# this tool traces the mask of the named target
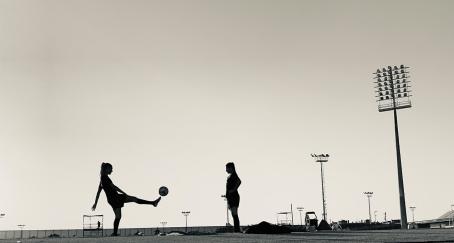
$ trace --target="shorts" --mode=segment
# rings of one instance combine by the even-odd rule
[[[116,208],[121,208],[123,207],[126,200],[126,194],[115,194],[108,198],[108,202],[114,210]]]
[[[240,196],[239,196],[238,192],[234,193],[233,193],[226,196],[227,200],[227,201],[229,208],[238,207],[239,207],[240,200]]]

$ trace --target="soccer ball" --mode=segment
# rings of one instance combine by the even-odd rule
[[[166,196],[168,193],[168,188],[164,186],[161,186],[159,189],[159,195],[164,196]]]

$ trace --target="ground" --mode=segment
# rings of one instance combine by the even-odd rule
[[[167,243],[174,242],[178,243],[207,242],[213,243],[244,242],[250,243],[255,242],[318,242],[322,243],[327,242],[454,242],[454,229],[422,229],[418,230],[394,230],[372,231],[353,231],[331,232],[296,233],[281,235],[260,235],[232,233],[200,236],[145,236],[123,237],[87,238],[36,239],[26,239],[21,241],[24,243],[58,243],[62,242],[75,243],[83,243],[87,242],[94,243],[131,243],[154,242]],[[0,240],[0,243],[15,243],[19,240]]]

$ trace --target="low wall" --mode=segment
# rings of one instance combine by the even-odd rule
[[[46,238],[57,237],[61,238],[82,237],[96,237],[109,236],[113,233],[113,229],[96,230],[88,231],[84,231],[81,229],[62,229],[58,230],[18,230],[0,231],[0,239],[17,239],[42,238]],[[168,233],[174,231],[185,232],[185,227],[153,227],[151,228],[123,228],[119,229],[119,234],[122,236],[134,236],[137,232],[141,232],[145,235],[155,235],[156,231]],[[188,232],[212,233],[216,233],[219,229],[225,228],[225,226],[199,226],[195,227],[187,227]]]

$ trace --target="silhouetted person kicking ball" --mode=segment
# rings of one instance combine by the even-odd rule
[[[234,224],[234,232],[241,232],[240,227],[240,223],[238,215],[238,209],[240,200],[240,196],[238,192],[238,189],[241,184],[241,181],[236,172],[235,166],[233,162],[230,162],[226,164],[226,172],[230,174],[227,180],[226,187],[226,196],[227,202],[233,218]]]
[[[100,175],[101,179],[96,196],[95,202],[92,208],[93,212],[96,208],[97,204],[101,190],[104,189],[108,202],[112,207],[115,214],[114,227],[114,231],[112,236],[118,236],[118,228],[121,218],[121,209],[124,205],[124,203],[133,202],[140,204],[147,204],[152,205],[156,207],[161,199],[160,197],[154,201],[150,201],[144,200],[128,195],[123,191],[119,188],[113,184],[108,175],[112,174],[113,168],[110,163],[102,163],[101,168]]]

